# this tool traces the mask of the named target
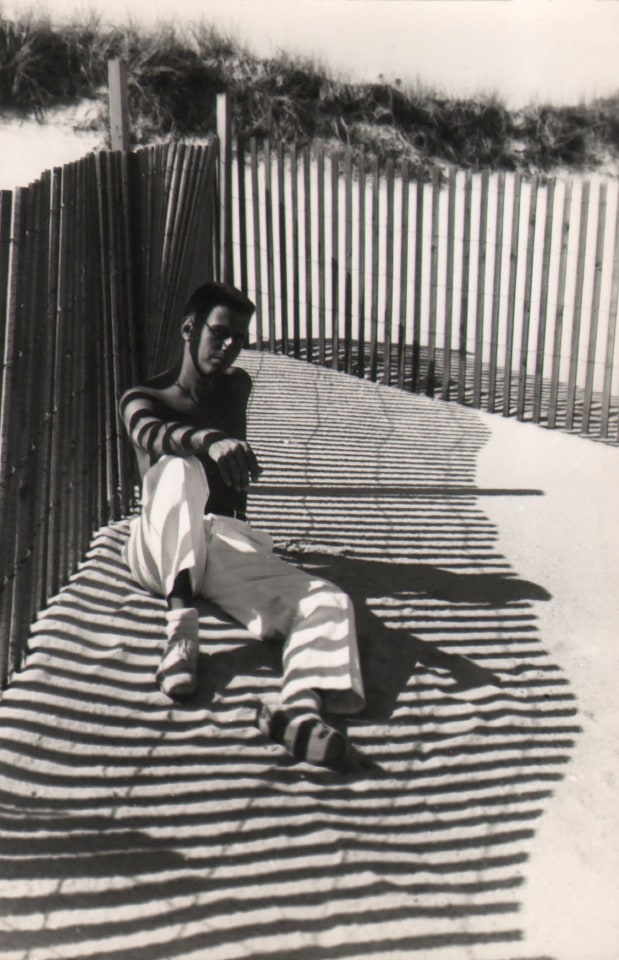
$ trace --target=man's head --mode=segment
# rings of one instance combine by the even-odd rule
[[[201,375],[206,376],[221,372],[230,366],[239,354],[247,334],[250,320],[255,310],[254,304],[239,290],[227,284],[211,281],[202,285],[194,291],[184,311],[181,332],[194,366]]]

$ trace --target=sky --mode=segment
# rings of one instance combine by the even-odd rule
[[[10,16],[32,8],[44,10],[56,20],[97,10],[105,23],[172,21],[179,25],[204,18],[243,41],[258,55],[266,56],[282,50],[316,57],[338,75],[355,80],[400,79],[405,84],[422,83],[450,95],[498,94],[508,105],[516,107],[532,102],[573,103],[619,91],[619,0],[38,0],[0,0],[0,9]]]

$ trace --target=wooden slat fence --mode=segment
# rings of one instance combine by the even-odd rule
[[[26,188],[0,193],[0,682],[4,684],[20,661],[29,623],[74,572],[96,528],[107,521],[128,514],[136,478],[117,415],[117,397],[139,375],[157,371],[175,333],[170,322],[196,283],[213,275],[216,252],[215,178],[217,149],[212,147],[169,146],[152,148],[135,154],[101,153],[47,173]]]
[[[354,162],[350,148],[330,157],[312,145],[272,151],[268,142],[253,140],[237,145],[234,184],[234,275],[258,302],[255,344],[373,379],[512,416],[618,442],[619,403],[612,377],[619,361],[615,334],[619,277],[619,213],[617,181],[599,177],[575,180],[526,178],[519,174],[436,170],[430,180],[412,172],[408,163],[379,165],[377,159],[363,155]]]
[[[322,148],[295,147],[288,152],[253,140],[238,145],[225,181],[232,186],[232,223],[222,223],[217,178],[218,146],[161,145],[134,154],[104,153],[47,173],[27,188],[0,194],[0,470],[0,680],[2,684],[19,663],[27,625],[75,569],[95,527],[130,510],[135,479],[115,410],[118,396],[130,381],[160,372],[178,340],[178,318],[190,290],[229,262],[219,239],[233,237],[232,276],[257,300],[254,343],[381,382],[618,442],[618,401],[612,389],[618,349],[616,330],[619,283],[619,210],[617,182],[524,180],[520,175],[436,171],[429,181],[402,165],[363,156],[357,167],[348,149],[328,158]]]

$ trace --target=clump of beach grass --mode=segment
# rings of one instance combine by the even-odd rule
[[[41,117],[50,109],[93,97],[101,104],[96,122],[104,130],[107,126],[107,60],[121,57],[127,62],[132,135],[137,145],[163,138],[201,138],[215,132],[215,94],[226,91],[231,96],[233,133],[244,138],[268,136],[280,143],[314,144],[320,142],[335,150],[345,143],[358,156],[367,151],[383,159],[408,159],[413,170],[445,162],[473,170],[482,168],[548,171],[558,167],[585,170],[619,156],[619,95],[571,107],[536,105],[512,112],[494,95],[463,98],[450,97],[422,85],[404,86],[400,82],[352,83],[336,77],[318,60],[281,53],[271,58],[259,58],[235,39],[204,21],[182,28],[165,23],[149,29],[131,25],[108,27],[96,16],[59,25],[33,13],[13,20],[0,19],[0,111]]]

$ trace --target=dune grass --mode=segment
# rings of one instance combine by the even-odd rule
[[[90,98],[101,100],[97,122],[103,130],[107,125],[106,108],[107,59],[122,56],[129,66],[129,95],[133,137],[138,145],[160,137],[205,137],[215,129],[215,94],[224,91],[231,93],[234,135],[269,136],[283,143],[326,142],[330,147],[348,143],[359,153],[362,147],[382,158],[409,158],[413,170],[439,160],[471,169],[489,168],[547,171],[558,167],[585,170],[619,157],[619,95],[570,108],[538,104],[519,111],[509,111],[496,96],[465,99],[443,96],[428,88],[385,83],[349,83],[335,77],[315,60],[289,56],[284,52],[273,58],[259,58],[233,39],[204,21],[182,29],[166,24],[150,30],[133,26],[106,27],[96,16],[58,26],[33,13],[14,20],[0,19],[0,111],[42,116],[52,108]]]

